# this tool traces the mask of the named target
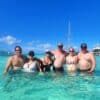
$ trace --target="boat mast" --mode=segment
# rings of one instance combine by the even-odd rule
[[[67,40],[67,50],[70,46],[70,36],[71,32],[70,29],[71,31],[70,26],[70,19],[68,23],[68,27]]]

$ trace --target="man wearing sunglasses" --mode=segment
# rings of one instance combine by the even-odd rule
[[[86,43],[82,43],[81,46],[81,51],[78,55],[79,62],[78,67],[79,70],[82,71],[89,72],[93,72],[95,69],[96,63],[95,58],[93,54],[94,53],[88,52],[87,48],[87,44]]]
[[[16,46],[15,49],[15,55],[14,55],[9,58],[4,71],[4,74],[6,74],[10,69],[14,71],[17,70],[21,69],[23,67],[25,60],[23,55],[22,54],[22,48],[20,46]]]

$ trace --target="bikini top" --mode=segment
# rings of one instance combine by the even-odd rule
[[[69,58],[71,59],[68,59],[67,64],[76,64],[76,62],[73,58]]]
[[[42,60],[44,61],[44,65],[42,66],[51,66],[53,62],[50,58],[51,62],[49,64],[47,63],[45,58]]]

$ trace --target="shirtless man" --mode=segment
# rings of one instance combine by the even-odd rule
[[[66,56],[66,60],[67,70],[69,72],[75,72],[77,68],[78,59],[76,55],[75,56],[75,52],[74,48],[70,48],[69,50],[69,54],[70,55]]]
[[[80,71],[84,71],[93,72],[95,69],[96,63],[95,58],[93,54],[93,53],[88,52],[87,49],[87,44],[86,43],[82,43],[81,46],[81,51],[78,55],[79,63],[78,64],[78,68]]]
[[[58,43],[58,48],[54,51],[52,51],[52,53],[54,56],[53,70],[56,71],[63,71],[63,65],[65,61],[66,52],[63,50],[63,44],[62,43]]]
[[[5,68],[4,73],[5,74],[11,69],[15,71],[16,70],[18,70],[22,68],[24,64],[24,60],[25,60],[23,56],[22,55],[22,48],[20,46],[16,46],[15,49],[15,55],[14,55],[9,58]]]

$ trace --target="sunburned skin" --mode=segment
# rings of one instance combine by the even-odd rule
[[[63,66],[65,59],[65,54],[63,52],[59,52],[59,50],[55,50],[53,53],[55,58],[54,64],[55,68],[59,68]]]
[[[94,71],[95,65],[95,59],[92,53],[87,53],[89,52],[85,53],[81,53],[83,52],[79,53],[78,57],[79,61],[78,65],[79,69],[84,71],[85,70],[90,70],[90,72]]]
[[[77,56],[72,56],[70,55],[66,57],[66,63],[67,71],[71,72],[75,72],[77,68],[77,62],[78,64]]]
[[[11,62],[13,70],[17,70],[22,68],[24,64],[24,60],[21,58],[15,55],[14,57],[13,55]]]

